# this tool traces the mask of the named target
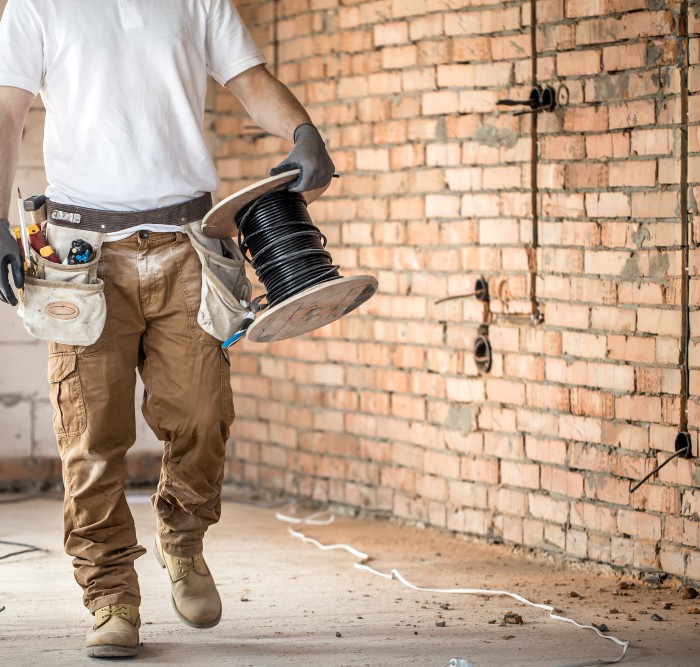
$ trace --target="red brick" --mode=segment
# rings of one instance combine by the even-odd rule
[[[666,155],[672,153],[674,144],[673,130],[669,129],[636,129],[631,131],[631,150],[634,155]]]
[[[417,61],[420,66],[430,66],[448,63],[452,61],[451,52],[449,43],[443,41],[430,40],[426,41],[422,41],[417,44]]]
[[[452,42],[452,46],[454,59],[458,62],[471,61],[485,61],[489,59],[491,55],[491,43],[489,39],[484,37],[456,37]]]
[[[603,48],[603,69],[608,72],[615,71],[625,71],[631,69],[644,67],[646,63],[646,44],[642,42],[641,43],[610,46]]]
[[[608,165],[609,171],[609,185],[612,187],[651,187],[655,185],[657,180],[657,165],[656,161],[644,160],[646,161],[624,162],[613,162]]]
[[[642,539],[657,540],[661,538],[661,519],[643,512],[632,512],[621,509],[618,513],[618,530],[623,533],[636,536]]]
[[[655,340],[652,338],[631,337],[618,335],[613,335],[607,337],[607,356],[612,359],[641,363],[653,363],[655,360]]]
[[[638,313],[638,322],[637,327],[640,332],[644,332],[656,334],[673,336],[678,334],[681,330],[681,315],[679,311],[664,310],[653,308],[639,308]]]
[[[549,302],[545,306],[545,316],[549,325],[557,327],[569,327],[575,329],[587,329],[590,325],[590,308],[586,305],[581,305],[566,303]]]
[[[574,76],[582,76],[595,74],[601,71],[601,59],[600,52],[596,50],[580,51],[562,52],[557,54],[556,61],[557,74],[561,77]]]
[[[391,46],[408,42],[409,36],[409,24],[405,21],[379,24],[374,26],[374,42],[375,46]]]
[[[605,218],[618,217],[629,217],[631,212],[630,205],[630,198],[626,194],[620,193],[592,193],[586,195],[586,211],[589,216],[597,218],[601,217]]]
[[[677,217],[679,209],[679,196],[677,192],[670,192],[657,191],[653,192],[634,192],[631,197],[632,203],[632,216],[636,218],[672,218]]]
[[[407,46],[385,47],[383,51],[383,67],[387,69],[407,68],[417,65],[418,54],[417,47],[413,45],[405,45]],[[383,91],[388,92],[386,88]]]
[[[540,489],[540,468],[538,465],[513,462],[509,461],[501,461],[501,483],[505,485],[523,488]]]
[[[650,100],[641,100],[637,101],[625,102],[618,105],[611,105],[609,109],[609,125],[610,129],[634,128],[646,125],[654,125],[656,118],[656,110],[655,103]],[[639,145],[646,145],[646,138],[634,132],[632,140],[632,144],[633,150],[639,150]]]
[[[536,438],[533,436],[526,436],[525,443],[525,451],[528,459],[538,462],[562,465],[566,464],[566,444],[563,440],[541,439]],[[544,476],[545,467],[543,467],[542,471]]]
[[[461,462],[461,468],[460,477],[463,479],[486,484],[499,484],[500,480],[500,465],[498,460],[476,460],[468,458],[463,458]]]
[[[644,0],[578,0],[574,3],[566,3],[566,17],[571,18],[595,16],[619,12],[630,11],[637,9],[647,9],[647,2]]]
[[[629,156],[630,152],[630,136],[628,132],[607,134],[595,135],[589,135],[585,137],[585,149],[586,155],[590,158],[607,160],[611,158],[625,158]]]
[[[412,42],[432,37],[441,37],[444,33],[444,16],[441,14],[427,14],[429,15],[412,18],[409,23],[410,38]]]
[[[639,396],[623,396],[615,399],[615,413],[617,418],[627,420],[641,422],[661,422],[661,401],[659,398]]]
[[[595,330],[601,330],[615,332],[634,332],[636,329],[636,311],[601,306],[592,308],[591,315],[591,328]]]
[[[608,183],[608,166],[604,164],[592,163],[571,163],[566,166],[565,177],[565,181],[566,187],[573,189],[586,189],[593,188],[598,189],[605,188]]]
[[[600,420],[576,415],[561,415],[559,418],[559,428],[558,435],[562,438],[577,441],[596,443],[602,440]]]
[[[490,44],[492,57],[494,61],[507,60],[514,60],[526,58],[530,58],[531,48],[530,35],[509,35],[501,37],[494,37],[490,39]]]
[[[572,388],[571,393],[571,408],[573,415],[592,416],[607,419],[611,419],[615,417],[615,410],[614,395],[605,393],[598,390],[589,390],[581,388]]]

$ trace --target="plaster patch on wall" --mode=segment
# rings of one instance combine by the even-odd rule
[[[642,248],[644,241],[651,239],[651,235],[648,229],[641,224],[637,231],[632,234],[632,240],[635,245],[638,249]]]
[[[670,260],[667,254],[662,252],[657,252],[650,255],[649,262],[649,272],[652,277],[663,278],[667,277],[670,266]]]
[[[633,253],[626,263],[622,271],[622,277],[628,279],[640,279],[640,270],[636,256]]]
[[[620,100],[629,97],[629,75],[627,72],[614,75],[601,74],[594,82],[596,99],[600,101]]]
[[[646,60],[647,64],[652,65],[660,63],[662,61],[664,54],[664,50],[662,46],[654,44],[653,42],[648,42],[646,46]]]
[[[445,424],[446,428],[463,432],[469,432],[472,430],[474,414],[472,408],[456,405],[450,406]]]
[[[515,146],[518,140],[518,134],[507,128],[500,128],[487,124],[480,124],[477,128],[473,136],[474,141],[481,144],[497,148],[502,147],[507,148],[511,148]]]

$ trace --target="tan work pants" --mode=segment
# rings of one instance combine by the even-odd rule
[[[201,552],[204,532],[220,518],[220,494],[224,471],[225,445],[234,416],[229,361],[219,342],[197,326],[196,318],[200,303],[201,264],[185,233],[137,233],[124,240],[104,244],[99,274],[104,280],[108,313],[106,327],[98,343],[85,347],[49,344],[49,376],[56,434],[62,462],[65,491],[65,550],[74,558],[75,576],[84,592],[84,603],[91,612],[107,604],[120,603],[140,604],[140,593],[133,561],[146,551],[137,542],[134,523],[124,495],[125,470],[124,456],[135,441],[135,369],[139,370],[145,386],[142,410],[147,422],[164,445],[160,483],[152,499],[164,548],[169,554],[189,556]]]

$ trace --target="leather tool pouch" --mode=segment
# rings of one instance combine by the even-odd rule
[[[89,263],[74,265],[63,265],[46,260],[32,249],[31,254],[35,261],[35,276],[26,276],[24,288],[21,292],[21,313],[26,330],[34,337],[67,345],[78,345],[85,346],[93,344],[100,338],[106,321],[106,305],[103,280],[97,277],[104,234],[100,233],[48,224],[45,231],[49,243],[61,260],[68,256],[72,241],[79,237],[92,245],[95,255]]]
[[[201,222],[194,222],[184,226],[191,243],[199,258],[202,266],[202,277],[201,300],[197,321],[202,329],[217,339],[223,341],[230,337],[232,333],[238,330],[250,310],[248,306],[252,293],[252,285],[245,275],[245,261],[241,252],[237,245],[231,238],[215,239],[205,236],[202,231]]]

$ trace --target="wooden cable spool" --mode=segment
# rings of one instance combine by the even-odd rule
[[[292,338],[313,331],[329,324],[352,312],[376,293],[378,285],[376,278],[368,275],[347,277],[338,277],[309,286],[265,310],[247,329],[247,337],[254,342],[270,342]],[[245,210],[267,195],[285,189],[292,182],[297,180],[300,170],[295,169],[255,183],[226,198],[209,211],[202,223],[203,233],[212,238],[234,237],[238,234],[237,219]],[[302,194],[306,205],[315,201],[328,189],[325,187]]]

